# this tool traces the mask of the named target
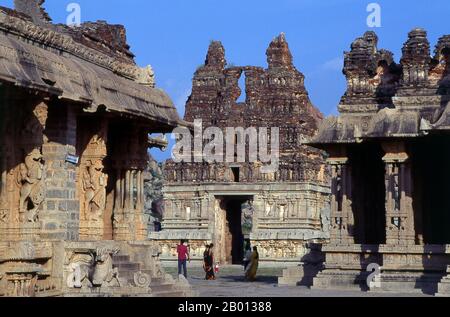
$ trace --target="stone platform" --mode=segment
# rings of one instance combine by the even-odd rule
[[[440,245],[427,245],[423,246],[415,245],[406,246],[374,245],[360,245],[338,246],[329,245],[323,247],[326,257],[324,269],[313,279],[313,289],[347,289],[380,292],[424,293],[433,295],[437,293],[445,293],[447,264],[449,260],[448,247]],[[375,271],[368,269],[369,265],[378,265],[381,274],[373,275],[380,286],[369,288],[367,277]]]
[[[29,297],[166,297],[188,297],[197,295],[192,290],[186,280],[182,278],[175,279],[165,273],[160,264],[158,246],[151,242],[128,242],[103,241],[99,242],[0,242],[0,296]]]

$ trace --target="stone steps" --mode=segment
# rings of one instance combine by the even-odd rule
[[[132,261],[130,255],[121,254],[113,256],[113,267],[118,269],[119,273],[119,279],[122,284],[128,286],[128,285],[135,286],[134,278],[135,274],[139,272],[152,276],[153,274],[152,270],[148,269],[145,269],[145,265],[142,263]],[[163,278],[152,278],[150,284],[149,295],[153,297],[186,297],[185,291],[177,289],[173,281],[167,281]]]
[[[161,292],[154,292],[152,293],[152,297],[160,297],[164,298],[173,297],[185,297],[185,295],[184,291],[165,291]]]
[[[165,292],[174,291],[173,286],[173,284],[156,284],[156,285],[152,283],[151,286],[152,291],[155,293]]]

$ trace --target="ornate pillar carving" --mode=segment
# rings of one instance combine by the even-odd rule
[[[113,216],[114,220],[113,226],[114,226],[113,234],[114,240],[123,241],[146,240],[148,233],[148,216],[144,212],[144,170],[146,169],[148,158],[147,150],[148,138],[146,131],[138,126],[132,127],[127,126],[126,133],[120,134],[115,141],[117,143],[117,150],[112,154],[115,168],[117,170],[116,189],[114,197],[115,203]]]
[[[106,120],[99,118],[100,123],[97,127],[97,131],[85,131],[84,135],[80,130],[80,140],[88,140],[87,145],[81,155],[78,175],[79,185],[80,211],[80,240],[95,241],[103,239],[104,229],[104,214],[106,211],[106,188],[108,184],[108,176],[105,172],[104,160],[107,155],[107,146],[108,124]]]
[[[404,147],[404,143],[391,143],[389,144],[383,144],[383,148],[387,154],[383,158],[386,169],[385,177],[386,187],[386,244],[391,245],[415,245],[416,238],[414,224],[415,224],[412,195],[412,175],[411,166],[409,160],[409,156]]]
[[[16,91],[0,91],[0,179],[1,183],[0,190],[0,240],[8,241],[19,240],[39,240],[41,226],[39,220],[43,210],[46,193],[45,178],[46,174],[42,152],[42,147],[46,139],[44,133],[48,115],[48,106],[46,102],[35,97],[29,97]]]
[[[352,188],[351,179],[351,169],[348,165],[348,158],[343,156],[339,157],[333,157],[327,160],[332,168],[332,180],[331,217],[331,242],[334,244],[354,244],[354,218],[352,208],[352,197],[351,192]]]

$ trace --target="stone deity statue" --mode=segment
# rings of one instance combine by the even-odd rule
[[[107,175],[102,172],[104,168],[103,163],[99,160],[98,160],[88,165],[83,175],[84,206],[85,214],[87,220],[99,221],[105,209],[106,205],[106,188],[108,179]]]
[[[39,149],[34,149],[25,158],[25,163],[23,163],[19,166],[18,181],[20,188],[20,194],[19,207],[21,215],[27,219],[20,219],[23,221],[25,220],[32,223],[36,222],[38,214],[38,210],[45,198],[45,185],[43,180],[44,168],[42,160],[42,155]]]

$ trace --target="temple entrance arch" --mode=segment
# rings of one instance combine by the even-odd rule
[[[226,195],[224,196],[216,196],[216,204],[214,222],[214,235],[215,255],[215,261],[224,264],[241,264],[244,256],[244,242],[249,239],[249,221],[251,224],[251,217],[246,210],[250,207],[254,196]]]

